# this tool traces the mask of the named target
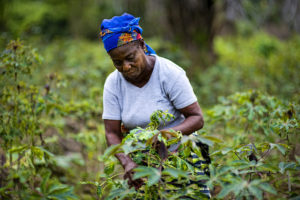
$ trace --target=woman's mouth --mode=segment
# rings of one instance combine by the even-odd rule
[[[136,71],[130,71],[122,74],[124,74],[124,76],[129,77],[130,77],[134,76],[135,72]]]

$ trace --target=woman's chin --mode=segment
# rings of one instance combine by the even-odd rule
[[[131,74],[124,74],[122,75],[126,78],[124,79],[131,80],[136,80],[139,76],[140,75],[133,73],[129,73]]]

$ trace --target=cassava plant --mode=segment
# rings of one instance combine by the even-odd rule
[[[226,98],[221,98],[220,103],[206,112],[206,124],[204,132],[222,139],[214,145],[211,155],[213,163],[210,167],[211,177],[207,184],[212,188],[215,187],[217,193],[216,198],[221,199],[276,199],[299,198],[300,168],[300,159],[295,151],[296,146],[299,142],[299,105],[295,103],[285,103],[276,98],[257,91],[248,91],[250,92],[237,93]]]
[[[99,198],[108,199],[122,199],[126,198],[135,199],[204,199],[208,198],[201,192],[201,188],[194,184],[190,184],[200,181],[207,180],[208,177],[198,172],[205,169],[198,169],[193,166],[193,162],[191,158],[191,154],[195,154],[202,159],[201,151],[196,142],[211,141],[217,138],[198,135],[183,136],[180,132],[172,131],[158,131],[159,126],[174,117],[170,114],[159,110],[151,114],[150,123],[145,129],[141,128],[134,129],[124,137],[121,144],[110,146],[101,157],[101,161],[105,164],[104,172],[96,182],[81,182],[84,184],[92,184],[97,186],[97,191]],[[135,170],[134,179],[142,179],[145,183],[140,189],[136,191],[128,186],[127,181],[119,177],[124,173],[117,173],[114,169],[117,161],[114,157],[115,154],[121,152],[130,155],[139,166]],[[168,139],[168,134],[172,136],[171,139]],[[203,168],[207,167],[205,164]]]
[[[101,158],[105,165],[104,172],[96,182],[88,182],[97,186],[98,196],[104,199],[182,199],[186,198],[203,199],[207,198],[199,192],[200,188],[195,185],[191,186],[187,184],[190,180],[195,181],[203,180],[203,176],[198,176],[193,166],[188,160],[189,155],[194,153],[201,156],[200,151],[196,144],[200,142],[209,145],[212,149],[211,153],[212,163],[209,167],[210,176],[206,183],[211,189],[214,199],[284,199],[288,198],[295,199],[299,198],[299,178],[300,160],[295,151],[296,145],[299,140],[299,105],[295,103],[285,103],[275,98],[256,91],[250,91],[243,93],[237,93],[226,98],[221,98],[220,103],[205,112],[206,126],[197,135],[183,136],[178,132],[169,132],[174,136],[172,140],[167,140],[166,132],[157,130],[160,121],[173,117],[169,114],[159,111],[155,112],[151,117],[151,122],[146,129],[138,128],[133,130],[125,136],[121,144],[109,147]],[[134,161],[140,165],[135,171],[135,178],[142,178],[145,183],[143,187],[137,191],[129,187],[126,181],[121,179],[122,173],[117,174],[115,168],[117,161],[112,155],[121,152],[131,155]],[[177,188],[168,183],[177,183]],[[203,168],[208,167],[203,164]]]
[[[69,186],[61,184],[59,180],[53,177],[48,165],[53,162],[53,154],[47,150],[41,127],[41,119],[51,111],[54,107],[50,105],[53,100],[49,94],[49,89],[47,87],[44,95],[40,92],[37,86],[30,84],[31,73],[34,69],[34,67],[40,64],[41,58],[34,48],[24,45],[22,41],[16,40],[9,43],[6,49],[1,53],[0,70],[0,162],[0,199],[53,199],[66,200],[71,198],[76,200],[76,196],[73,193],[73,188]]]

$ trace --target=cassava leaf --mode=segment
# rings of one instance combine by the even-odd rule
[[[257,186],[259,187],[265,191],[272,194],[276,195],[277,193],[277,192],[269,183],[265,182],[261,183]]]
[[[113,155],[118,152],[118,151],[122,145],[123,144],[118,144],[116,145],[112,145],[106,149],[104,153],[100,158],[100,159],[104,161],[104,160],[109,159],[107,158]]]
[[[135,173],[133,179],[136,179],[144,177],[148,177],[148,180],[147,185],[150,186],[151,186],[157,183],[160,179],[161,175],[159,171],[156,168],[150,167],[141,166],[134,169]]]
[[[177,169],[171,168],[167,168],[163,170],[162,173],[164,175],[169,175],[175,178],[183,177],[187,177],[188,175],[189,174],[185,171]]]
[[[263,198],[263,193],[261,189],[253,185],[250,185],[248,188],[249,192],[259,200],[262,200]]]
[[[285,155],[286,150],[285,149],[282,145],[278,144],[270,143],[271,150],[272,149],[276,147],[283,155]]]

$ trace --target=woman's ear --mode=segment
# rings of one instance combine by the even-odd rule
[[[146,50],[146,46],[144,40],[142,39],[140,39],[139,42],[141,48],[145,51]]]

